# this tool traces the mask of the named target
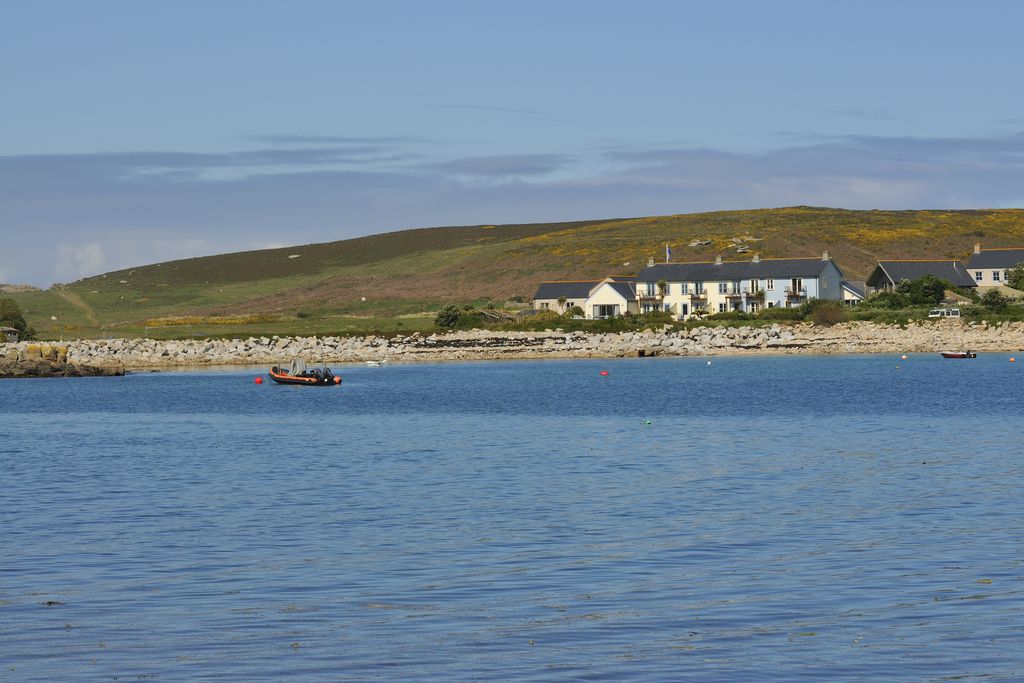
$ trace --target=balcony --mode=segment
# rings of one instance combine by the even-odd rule
[[[761,290],[757,290],[751,291],[747,286],[739,290],[731,290],[725,293],[726,298],[733,299],[756,297]]]
[[[655,292],[649,292],[645,291],[643,292],[638,292],[638,296],[641,302],[660,301],[665,297],[661,293]]]
[[[807,297],[807,291],[805,287],[793,288],[795,287],[786,287],[785,292],[787,297],[796,298],[803,297]]]
[[[690,291],[686,294],[692,299],[697,300],[703,300],[707,299],[707,290],[701,290],[699,291]]]

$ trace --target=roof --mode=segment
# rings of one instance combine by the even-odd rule
[[[19,335],[21,331],[16,328],[10,327],[0,327],[0,333],[19,333]]]
[[[848,281],[844,280],[841,282],[841,286],[856,295],[862,298],[865,296],[865,292],[863,288]]]
[[[947,282],[956,287],[975,287],[977,282],[970,276],[961,262],[950,260],[937,261],[933,260],[909,260],[907,261],[879,261],[875,269],[868,278],[866,282],[867,286],[876,287],[883,285],[894,285],[902,280],[913,280],[930,275]]]
[[[796,258],[792,259],[764,259],[757,261],[736,261],[657,264],[646,268],[638,274],[637,279],[646,282],[662,280],[678,282],[683,281],[711,281],[771,278],[811,278],[820,276],[830,262],[841,274],[842,272],[832,259],[825,260],[820,258]]]
[[[635,289],[636,277],[630,276],[611,276],[602,280],[572,281],[554,281],[541,283],[533,298],[535,300],[545,300],[552,299],[556,300],[561,297],[568,299],[585,299],[589,297],[592,290],[599,285],[606,284],[626,299],[636,299]]]
[[[568,281],[542,282],[533,297],[534,300],[556,300],[562,297],[569,299],[584,299],[588,298],[592,289],[602,281],[598,280],[590,281]]]
[[[973,254],[967,265],[968,269],[981,268],[1011,268],[1024,261],[1024,248],[1001,248],[999,249],[986,249],[982,250],[978,253]]]
[[[611,282],[607,283],[610,287],[624,298],[628,300],[632,300],[636,299],[636,294],[635,279],[624,280],[624,279],[617,278]]]

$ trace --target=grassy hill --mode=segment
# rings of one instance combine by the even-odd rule
[[[666,242],[672,246],[674,261],[710,260],[720,254],[727,260],[744,260],[756,251],[762,258],[814,256],[827,249],[850,279],[864,279],[879,259],[920,258],[968,259],[975,241],[991,247],[1024,245],[1024,210],[858,211],[809,207],[796,207],[563,223],[429,228],[401,231],[335,242],[180,260],[107,273],[43,291],[4,294],[16,300],[41,336],[68,336],[297,333],[319,334],[371,329],[426,329],[436,308],[451,302],[505,301],[517,296],[528,300],[541,280],[598,278],[610,274],[634,274],[652,257],[662,261]],[[737,255],[735,239],[745,238],[751,253]],[[711,244],[689,248],[689,241],[700,239]]]

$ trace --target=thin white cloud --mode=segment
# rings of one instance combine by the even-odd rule
[[[0,223],[5,229],[6,248],[19,255],[17,272],[6,271],[32,284],[48,285],[47,277],[64,282],[110,269],[219,252],[343,239],[372,233],[420,226],[557,221],[807,204],[851,208],[976,208],[1020,206],[1024,183],[1024,133],[1001,136],[941,138],[842,136],[755,153],[682,147],[596,149],[590,154],[520,154],[391,162],[380,160],[409,151],[399,145],[355,145],[351,148],[258,149],[228,154],[139,153],[0,157]],[[142,174],[149,166],[174,170],[177,174]],[[210,179],[220,169],[240,169],[237,174]],[[53,243],[64,243],[54,256]]]

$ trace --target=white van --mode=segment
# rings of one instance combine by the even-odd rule
[[[945,309],[934,309],[929,311],[928,316],[929,318],[952,317],[960,317],[960,308],[947,308]]]

